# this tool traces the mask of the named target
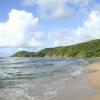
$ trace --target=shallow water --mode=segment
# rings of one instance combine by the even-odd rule
[[[92,61],[93,60],[86,59],[68,58],[60,58],[56,59],[52,58],[14,58],[10,57],[12,58],[1,58],[0,61],[0,100],[46,100],[52,97],[57,95],[57,91],[62,88],[63,88],[66,83],[71,80],[75,77],[77,77],[81,75],[85,70],[84,66]]]

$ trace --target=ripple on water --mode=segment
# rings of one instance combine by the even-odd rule
[[[65,59],[65,58],[60,59],[38,58],[2,58],[4,59],[0,59],[0,100],[47,100],[47,98],[50,98],[57,95],[58,90],[62,88],[71,77],[72,79],[72,76],[80,76],[83,70],[83,65],[86,64],[87,64],[87,62],[85,63],[86,60],[82,59],[72,58]]]

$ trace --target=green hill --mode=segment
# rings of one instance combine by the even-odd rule
[[[24,51],[20,51],[16,53],[12,56],[15,57],[32,57],[33,55],[33,53],[31,52]]]
[[[69,46],[63,46],[52,48],[47,48],[33,54],[31,52],[27,52],[23,51],[25,52],[22,51],[15,54],[12,56],[23,57],[21,56],[27,57],[31,57],[29,56],[34,57],[34,56],[37,57],[35,56],[40,57],[100,57],[100,39],[98,39],[90,41],[77,44]]]

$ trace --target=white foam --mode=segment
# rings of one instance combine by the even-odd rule
[[[26,94],[24,94],[24,98],[25,97],[29,100],[35,100],[35,98],[30,96]]]
[[[45,96],[56,96],[57,95],[57,91],[48,91],[45,93],[42,94]]]
[[[69,73],[73,76],[78,76],[83,72],[80,70],[78,70],[72,73]]]

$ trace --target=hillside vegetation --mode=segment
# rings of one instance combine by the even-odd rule
[[[21,51],[16,53],[12,56],[15,57],[32,57],[34,55],[32,54],[34,53],[25,51]]]
[[[52,48],[47,48],[33,54],[32,52],[28,52],[24,51],[18,52],[12,56],[17,57],[100,57],[100,39],[98,39],[90,41],[77,44],[69,46],[63,46]]]

